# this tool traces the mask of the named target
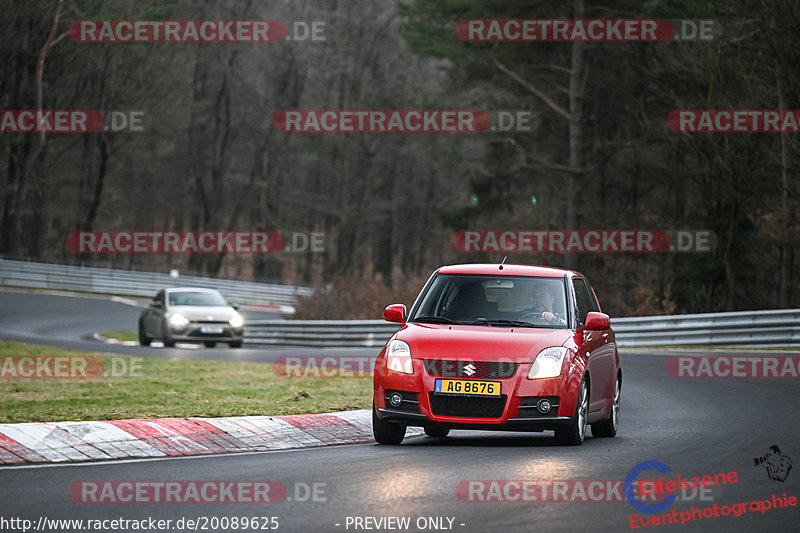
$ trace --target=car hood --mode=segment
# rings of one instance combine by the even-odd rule
[[[438,359],[473,361],[491,361],[500,358],[512,358],[530,362],[542,349],[553,346],[561,346],[572,336],[572,329],[556,329],[513,327],[473,326],[408,323],[396,333],[396,338],[409,344],[413,358]]]
[[[206,321],[208,320],[226,322],[238,313],[231,307],[227,306],[171,306],[170,309],[173,313],[178,313],[193,321]]]

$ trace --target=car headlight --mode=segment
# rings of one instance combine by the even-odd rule
[[[239,314],[235,314],[229,321],[230,325],[234,328],[240,328],[242,327],[244,323],[244,318]]]
[[[549,347],[540,351],[536,357],[528,375],[528,379],[536,379],[558,377],[561,373],[562,364],[567,352],[567,348],[563,347]]]
[[[409,346],[406,342],[398,340],[392,340],[388,345],[386,351],[387,357],[386,364],[388,369],[393,371],[410,374],[414,373],[410,350]]]
[[[170,316],[169,321],[170,325],[174,327],[181,327],[185,326],[189,324],[189,319],[178,313],[176,313]]]

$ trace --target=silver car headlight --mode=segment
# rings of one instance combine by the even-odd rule
[[[413,374],[414,372],[409,345],[405,342],[400,340],[393,340],[389,342],[386,351],[386,365],[389,370],[409,374]]]
[[[563,347],[549,347],[540,351],[536,357],[527,378],[530,379],[536,379],[558,377],[561,373],[562,364],[567,352],[567,348]]]
[[[189,319],[178,313],[176,313],[170,316],[169,321],[170,325],[174,327],[183,327],[189,324]]]
[[[229,324],[234,328],[239,328],[243,327],[244,322],[244,318],[240,314],[236,314],[229,320]]]

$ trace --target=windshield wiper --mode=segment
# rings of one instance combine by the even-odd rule
[[[458,324],[462,324],[462,322],[456,321],[446,317],[442,316],[431,316],[428,315],[424,316],[415,317],[411,322],[430,323],[439,323]]]
[[[498,319],[493,319],[491,320],[480,320],[479,323],[485,323],[489,325],[496,326],[509,326],[532,327],[542,327],[529,322],[523,321],[514,320]]]

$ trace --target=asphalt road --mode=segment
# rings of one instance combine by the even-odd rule
[[[221,343],[220,347],[199,349],[127,346],[102,343],[91,338],[94,332],[135,331],[140,313],[145,304],[144,300],[112,299],[107,296],[77,296],[30,292],[0,291],[0,339],[70,349],[123,354],[133,356],[184,359],[260,362],[270,362],[280,355],[317,355],[323,352],[374,354],[378,350],[370,349],[331,349],[287,347],[249,347],[246,343],[243,348],[233,350]],[[279,319],[278,313],[242,310],[245,319]]]
[[[396,447],[365,444],[279,452],[96,464],[8,468],[0,469],[0,531],[22,531],[2,518],[47,519],[171,519],[190,518],[277,517],[279,531],[421,531],[448,530],[468,532],[501,531],[630,531],[630,515],[639,513],[626,502],[482,502],[460,497],[456,487],[468,480],[623,480],[632,468],[643,461],[656,460],[668,465],[676,475],[691,477],[737,472],[736,482],[713,488],[707,500],[677,501],[663,513],[749,502],[783,495],[800,497],[800,473],[796,466],[783,481],[769,480],[765,464],[755,466],[753,459],[764,455],[776,444],[784,456],[800,461],[799,388],[798,379],[674,379],[665,370],[666,355],[629,349],[622,352],[624,378],[620,432],[615,439],[588,439],[581,447],[558,447],[549,434],[454,432],[446,439],[415,437]],[[104,481],[179,481],[280,481],[288,491],[287,499],[265,503],[74,503],[68,492],[73,483]],[[18,339],[35,337],[56,343],[81,343],[80,331],[109,313],[124,313],[114,303],[36,300],[29,294],[17,302],[13,313],[8,310],[8,293],[0,296],[0,338],[9,339],[8,333],[15,330]],[[649,531],[800,531],[800,506],[781,509],[700,519],[681,525],[650,525]],[[377,528],[365,517],[411,517],[408,529]],[[311,485],[317,484],[317,501],[302,500]],[[235,531],[231,528],[209,521],[206,531]],[[433,528],[427,517],[443,517],[444,528]],[[226,350],[184,350],[193,356],[205,352],[230,353]],[[51,528],[44,531],[72,531],[76,528]],[[124,346],[105,347],[126,354]],[[37,302],[48,302],[48,309],[36,308]],[[645,477],[657,477],[652,469]]]

